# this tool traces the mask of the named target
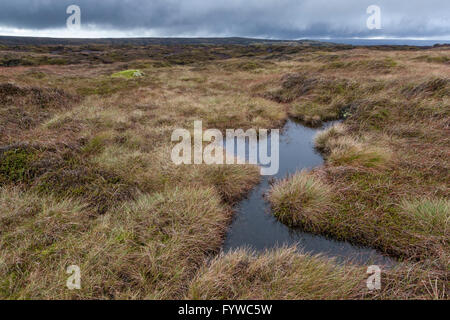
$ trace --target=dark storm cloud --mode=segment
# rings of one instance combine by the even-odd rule
[[[139,30],[149,30],[160,36],[184,36],[195,35],[212,36],[217,35],[282,38],[319,37],[356,37],[377,36],[406,37],[431,37],[448,36],[450,32],[450,0],[342,0],[338,1],[326,0],[165,0],[0,0],[0,26],[4,27],[35,30],[64,28],[67,16],[66,9],[71,3],[81,6],[83,26],[90,26],[102,30],[128,31],[139,36]],[[382,30],[369,30],[366,26],[367,15],[366,8],[373,4],[380,6],[382,11]]]

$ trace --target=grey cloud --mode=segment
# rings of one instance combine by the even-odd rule
[[[53,28],[64,28],[67,19],[66,8],[73,3],[81,7],[83,25],[92,25],[101,30],[110,30],[135,31],[138,36],[140,30],[151,30],[161,36],[187,36],[191,35],[214,36],[237,36],[283,38],[288,39],[306,37],[363,37],[378,36],[401,37],[431,37],[448,36],[450,32],[450,1],[446,0],[327,0],[165,0],[21,0],[2,0],[0,4],[0,26],[39,30]],[[366,26],[366,8],[372,4],[379,5],[382,10],[382,30],[368,30]]]

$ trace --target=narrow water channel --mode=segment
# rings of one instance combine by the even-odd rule
[[[321,128],[315,129],[306,127],[289,119],[280,135],[279,151],[280,155],[280,165],[278,174],[274,176],[262,176],[262,181],[252,191],[249,196],[237,205],[235,216],[224,243],[224,251],[244,247],[260,251],[285,245],[297,245],[300,251],[332,257],[342,262],[346,261],[361,264],[393,265],[393,259],[382,255],[374,249],[356,246],[347,242],[337,241],[321,236],[311,234],[294,228],[290,228],[278,221],[270,212],[270,205],[263,197],[270,188],[269,179],[279,179],[302,169],[310,169],[323,164],[323,157],[314,149],[314,137]]]

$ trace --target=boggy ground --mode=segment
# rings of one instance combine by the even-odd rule
[[[281,299],[414,299],[448,298],[449,246],[448,158],[449,154],[449,52],[447,47],[428,49],[322,47],[296,44],[214,45],[191,46],[187,45],[112,46],[99,44],[87,46],[1,46],[0,90],[0,299],[94,299],[187,298],[222,299],[260,298]],[[374,247],[405,262],[394,269],[384,271],[381,291],[369,292],[365,284],[366,266],[340,265],[329,259],[301,254],[289,247],[258,254],[245,250],[224,254],[219,252],[232,212],[232,206],[259,181],[259,171],[254,166],[174,166],[170,159],[172,131],[177,128],[193,128],[193,120],[203,120],[203,128],[281,128],[288,115],[314,126],[331,119],[345,119],[342,124],[319,135],[315,143],[328,159],[326,165],[310,173],[302,172],[275,183],[269,195],[276,216],[285,223],[302,227],[308,231]],[[68,291],[66,267],[79,264],[82,274],[82,290]]]

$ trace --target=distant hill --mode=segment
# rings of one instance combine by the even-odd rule
[[[13,46],[18,45],[77,45],[92,44],[115,45],[184,45],[206,44],[215,45],[241,45],[264,44],[288,44],[295,45],[318,46],[328,46],[333,44],[314,40],[299,40],[295,41],[287,40],[278,40],[260,39],[233,37],[223,38],[113,38],[91,39],[85,39],[81,38],[77,39],[27,37],[0,36],[0,44],[3,45]]]

